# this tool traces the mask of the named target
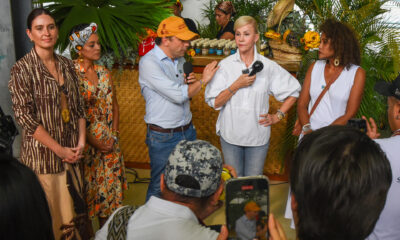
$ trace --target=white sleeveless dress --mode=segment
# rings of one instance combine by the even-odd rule
[[[346,109],[351,90],[353,86],[356,73],[359,67],[356,65],[351,65],[350,69],[344,68],[339,76],[322,98],[319,104],[310,118],[311,129],[315,130],[329,125],[334,121],[341,116],[345,114]],[[318,60],[314,65],[311,76],[310,91],[310,102],[307,110],[310,112],[315,102],[326,85],[324,74],[324,70],[326,65],[326,60]],[[291,207],[290,189],[289,191],[288,200],[286,205],[285,218],[291,219],[291,227],[295,229]]]

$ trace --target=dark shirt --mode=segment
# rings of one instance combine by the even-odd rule
[[[191,31],[198,34],[200,33],[198,31],[195,23],[192,19],[188,18],[183,18],[185,22],[185,23],[189,29]]]
[[[234,28],[234,23],[233,21],[229,21],[227,25],[226,24],[225,28],[221,29],[220,30],[217,35],[216,38],[219,39],[220,39],[221,36],[226,32],[230,32],[234,35],[235,35]]]

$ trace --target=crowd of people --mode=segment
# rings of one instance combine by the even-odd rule
[[[91,239],[94,235],[91,220],[97,217],[100,227],[94,239],[228,239],[228,229],[223,225],[218,232],[205,226],[203,220],[222,206],[220,198],[224,185],[221,175],[223,167],[228,169],[234,177],[262,175],[271,133],[271,126],[281,121],[298,99],[297,110],[301,131],[299,145],[295,150],[290,169],[290,190],[286,216],[293,218],[298,240],[321,239],[398,239],[400,231],[395,221],[400,218],[400,208],[397,202],[400,191],[400,151],[400,74],[393,83],[379,82],[375,90],[388,98],[388,120],[394,136],[380,140],[375,121],[364,117],[367,123],[367,134],[344,124],[356,115],[361,102],[365,81],[365,72],[360,66],[360,47],[356,36],[349,25],[329,19],[320,26],[321,38],[319,49],[319,60],[310,66],[303,84],[276,63],[257,53],[259,34],[256,20],[250,16],[240,16],[234,23],[231,18],[236,12],[231,2],[223,1],[215,7],[217,21],[221,28],[218,38],[234,39],[239,49],[236,53],[218,62],[214,61],[206,66],[199,80],[193,72],[186,75],[183,70],[184,56],[191,40],[199,36],[180,16],[181,5],[175,4],[176,15],[162,20],[157,31],[156,46],[139,60],[139,82],[146,105],[145,121],[147,128],[146,143],[150,157],[151,177],[145,204],[137,209],[131,206],[122,206],[123,192],[127,187],[122,153],[119,144],[119,109],[114,86],[109,70],[95,63],[101,55],[97,23],[82,23],[71,29],[69,40],[77,58],[73,61],[55,53],[54,48],[58,38],[58,30],[55,19],[47,9],[35,8],[29,15],[27,21],[27,35],[35,46],[12,67],[9,85],[15,118],[23,130],[20,162],[9,155],[0,155],[0,239]],[[198,140],[190,109],[190,99],[205,89],[205,102],[219,112],[215,133],[220,137],[222,152],[206,141]],[[237,234],[243,239],[264,239],[268,232],[271,240],[287,239],[280,224],[271,213],[265,228],[249,231],[246,226],[256,224],[255,218],[260,210],[256,202],[248,202],[244,208],[245,213],[237,225]],[[275,113],[269,113],[269,95],[284,103]],[[249,76],[256,61],[264,66],[258,73]]]

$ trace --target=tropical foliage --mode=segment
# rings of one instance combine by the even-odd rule
[[[267,30],[265,24],[268,13],[269,13],[277,0],[231,0],[236,10],[236,15],[233,17],[235,21],[239,16],[247,15],[252,16],[256,19],[259,24],[259,29],[263,32]],[[199,31],[201,37],[206,38],[215,38],[218,32],[219,28],[218,24],[216,23],[214,10],[216,5],[223,0],[218,0],[216,1],[210,0],[209,3],[204,5],[203,12],[203,17],[209,20],[209,24],[203,25],[198,26]]]
[[[98,33],[102,47],[107,51],[111,50],[116,57],[125,56],[130,49],[136,50],[138,45],[140,36],[146,34],[145,27],[149,28],[156,29],[161,20],[170,15],[170,10],[166,7],[171,5],[171,3],[163,0],[38,0],[37,3],[46,4],[46,8],[51,11],[55,18],[59,27],[59,38],[57,46],[63,52],[67,47],[69,43],[68,37],[71,30],[76,24],[95,22],[98,24]]]

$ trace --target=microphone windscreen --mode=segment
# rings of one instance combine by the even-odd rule
[[[186,75],[187,77],[192,71],[193,73],[193,66],[191,62],[186,62],[183,64],[183,68],[184,72]]]
[[[263,63],[260,61],[255,61],[253,65],[252,64],[252,69],[250,73],[249,72],[249,76],[253,76],[254,75],[258,72],[260,72],[263,68]]]

